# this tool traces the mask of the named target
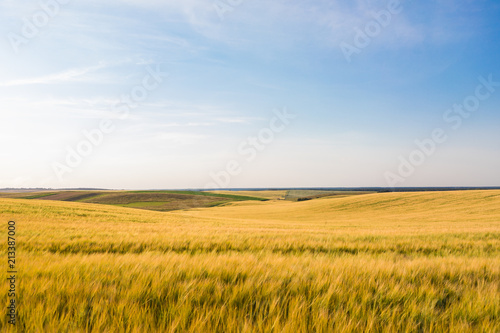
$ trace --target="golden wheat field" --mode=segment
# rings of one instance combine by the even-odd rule
[[[17,228],[18,304],[18,322],[15,330],[22,332],[449,332],[500,332],[500,191],[459,191],[453,192],[392,193],[371,194],[297,202],[271,200],[266,202],[242,201],[216,207],[167,212],[158,212],[86,203],[14,199],[0,199],[0,215],[3,222],[2,239],[6,240],[7,222],[14,219]],[[0,325],[2,331],[14,331],[2,314]],[[0,298],[7,300],[7,290],[2,286]],[[6,259],[7,243],[2,242],[2,254]]]

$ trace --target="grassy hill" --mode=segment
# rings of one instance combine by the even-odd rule
[[[386,193],[298,202],[276,201],[243,201],[228,203],[224,207],[201,208],[180,211],[160,212],[89,203],[32,199],[0,199],[0,214],[2,221],[16,220],[18,233],[19,283],[19,324],[23,331],[55,331],[224,332],[429,331],[500,332],[500,191],[457,192]],[[0,329],[7,332],[6,316],[1,316]],[[7,300],[7,289],[2,288],[0,296]],[[6,245],[1,248],[6,257]]]
[[[241,190],[234,191],[224,190],[220,190],[218,191],[209,191],[212,193],[218,194],[241,195],[245,196],[256,197],[273,200],[284,199],[286,195],[289,191],[287,190],[249,190],[245,191]]]
[[[266,198],[229,194],[217,194],[208,192],[194,191],[106,191],[102,190],[98,191],[84,191],[74,190],[72,191],[49,191],[30,193],[0,193],[0,197],[8,198],[29,199],[81,202],[103,204],[158,211],[167,211],[187,209],[199,207],[210,207],[222,205],[236,201],[263,201],[267,200]]]

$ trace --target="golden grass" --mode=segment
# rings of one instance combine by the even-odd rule
[[[300,202],[239,202],[223,207],[164,213],[93,204],[34,200],[0,199],[0,214],[2,221],[16,220],[18,229],[19,291],[19,331],[32,332],[353,332],[369,331],[412,332],[418,331],[500,332],[500,191],[472,191],[468,192],[388,193]],[[5,316],[1,316],[0,330],[9,331]],[[1,288],[0,297],[7,301],[6,288]],[[2,244],[2,254],[6,256],[6,245]]]

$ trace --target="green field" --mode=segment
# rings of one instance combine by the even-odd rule
[[[1,234],[6,239],[7,221],[15,219],[17,226],[18,287],[18,331],[23,332],[448,332],[500,332],[500,191],[458,191],[453,192],[385,193],[325,198],[300,202],[279,200],[259,201],[237,200],[215,207],[201,207],[163,212],[115,206],[112,193],[99,197],[88,197],[78,202],[36,199],[0,198],[0,215],[5,224]],[[1,317],[0,329],[6,332],[15,330],[8,327],[6,315]],[[0,297],[7,301],[7,289],[1,288]],[[160,205],[164,200],[151,200],[149,206]],[[182,195],[182,193],[148,193],[154,195]],[[127,200],[138,193],[127,192]],[[5,241],[1,253],[6,258]],[[220,198],[219,194],[203,198]],[[100,199],[100,204],[87,202]],[[120,205],[135,205],[132,201]]]

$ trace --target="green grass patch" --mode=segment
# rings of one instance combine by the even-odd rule
[[[204,206],[207,207],[214,207],[223,205],[228,203],[230,201],[215,201],[217,202],[212,202]]]
[[[92,193],[92,195],[78,196],[80,197],[73,198],[70,200],[68,201],[81,202],[85,202],[89,200],[92,200],[97,199],[101,197],[105,197],[113,193],[108,193],[104,192],[106,193]]]
[[[48,193],[43,193],[29,196],[25,197],[20,198],[22,199],[36,199],[51,196],[56,194],[58,193],[52,192]]]

